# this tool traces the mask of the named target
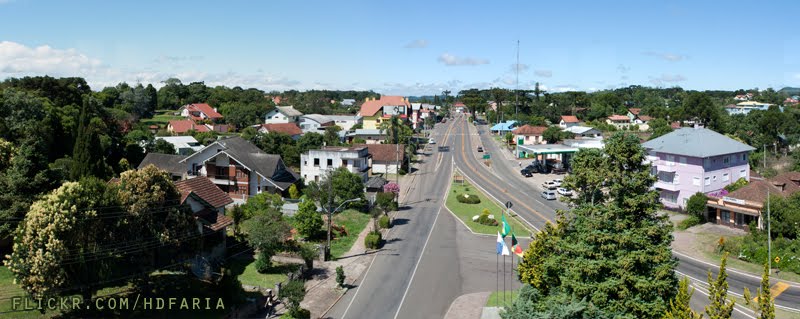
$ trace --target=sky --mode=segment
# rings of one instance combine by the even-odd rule
[[[40,75],[85,77],[95,91],[122,82],[160,85],[165,80],[175,76],[185,83],[203,81],[208,85],[255,87],[266,91],[295,89],[374,90],[385,95],[438,95],[444,90],[497,87],[531,89],[537,81],[546,91],[559,92],[572,90],[593,91],[635,85],[703,90],[729,90],[800,85],[800,1],[437,1],[415,0],[393,1],[235,1],[89,1],[0,0],[0,78]],[[519,65],[515,64],[519,40]]]

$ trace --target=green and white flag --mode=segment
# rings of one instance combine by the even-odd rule
[[[503,238],[504,238],[511,232],[511,228],[505,217],[505,215],[502,215],[501,219],[502,223],[502,227],[501,232]]]

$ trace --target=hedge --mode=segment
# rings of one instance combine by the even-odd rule
[[[379,249],[382,241],[382,237],[380,232],[376,231],[371,231],[365,238],[365,246],[370,249]]]
[[[476,195],[472,194],[458,194],[456,198],[458,202],[468,204],[477,204],[481,202],[480,198]]]
[[[390,220],[388,216],[384,215],[385,216],[381,216],[378,221],[379,225],[380,228],[387,229],[391,227],[391,225]]]

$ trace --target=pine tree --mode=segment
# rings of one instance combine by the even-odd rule
[[[727,252],[723,257],[721,261],[719,272],[716,279],[713,279],[710,270],[708,274],[709,294],[710,304],[705,309],[706,313],[710,319],[726,319],[731,318],[731,315],[734,308],[735,302],[731,300],[728,300],[727,295],[728,286],[726,269],[727,257]]]
[[[768,264],[765,264],[764,269],[764,273],[762,277],[761,286],[758,296],[758,303],[759,307],[760,319],[775,319],[775,310],[774,301],[771,297],[770,285],[769,278],[769,268]]]
[[[82,177],[90,175],[90,163],[91,155],[90,151],[91,143],[91,134],[88,129],[87,108],[87,104],[84,100],[79,119],[79,125],[73,152],[73,159],[70,174],[70,178],[73,180],[78,180]]]
[[[670,305],[668,310],[662,319],[698,319],[702,318],[702,315],[695,313],[690,307],[690,301],[694,291],[694,287],[690,292],[688,288],[689,282],[685,276],[679,283],[678,295],[677,293],[674,300],[670,301]]]

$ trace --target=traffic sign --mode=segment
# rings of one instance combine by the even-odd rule
[[[775,263],[779,263],[781,259],[779,256],[776,256],[774,259]]]
[[[513,206],[512,202],[508,201],[506,203],[506,208],[509,209]]]

